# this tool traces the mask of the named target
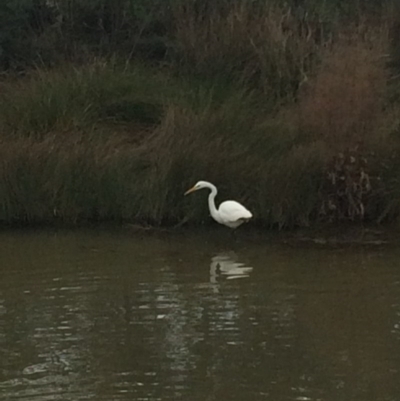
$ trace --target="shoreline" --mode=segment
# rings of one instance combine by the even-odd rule
[[[274,229],[264,229],[258,226],[253,227],[237,228],[237,241],[232,238],[231,229],[212,224],[206,225],[186,225],[177,227],[171,226],[158,227],[128,223],[97,222],[84,224],[57,224],[3,225],[0,229],[0,233],[5,234],[13,232],[49,232],[59,233],[66,232],[93,233],[112,233],[126,235],[134,238],[156,237],[163,239],[179,240],[182,236],[203,239],[207,237],[211,240],[216,240],[221,243],[241,246],[251,243],[257,244],[282,245],[293,247],[339,248],[351,246],[391,247],[400,244],[400,229],[393,226],[382,226],[362,224],[325,225],[311,227],[280,230]]]

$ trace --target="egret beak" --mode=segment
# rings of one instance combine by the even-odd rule
[[[195,187],[190,188],[189,190],[184,193],[184,195],[187,195],[197,190],[197,188]]]

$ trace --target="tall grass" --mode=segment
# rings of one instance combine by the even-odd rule
[[[84,65],[66,64],[62,67],[30,70],[22,77],[7,75],[0,85],[0,222],[41,222],[126,221],[158,225],[209,221],[205,193],[183,198],[184,191],[200,179],[211,181],[219,187],[221,199],[232,198],[242,202],[252,210],[255,224],[280,228],[311,224],[322,220],[339,221],[388,221],[400,216],[400,181],[397,177],[400,136],[399,85],[391,40],[394,23],[389,18],[370,21],[367,17],[347,25],[332,18],[328,32],[325,20],[307,16],[299,17],[299,10],[287,6],[239,1],[230,4],[221,0],[217,6],[177,2],[172,8],[171,51],[162,64],[122,63],[98,58]]]
[[[83,89],[78,99],[71,95],[80,84],[82,71],[66,74],[65,71],[34,75],[25,83],[29,95],[21,99],[18,91],[5,90],[3,101],[9,105],[1,109],[0,117],[3,135],[0,144],[1,173],[0,220],[7,221],[40,222],[60,221],[73,223],[90,220],[124,220],[155,224],[174,224],[183,220],[200,221],[206,219],[208,214],[202,195],[184,199],[183,192],[198,179],[206,179],[214,182],[225,196],[234,196],[256,211],[257,220],[266,224],[283,226],[307,221],[312,211],[318,186],[318,177],[322,161],[319,148],[312,147],[302,150],[295,145],[296,134],[291,126],[265,115],[258,96],[243,90],[231,90],[226,97],[213,89],[187,91],[188,83],[166,77],[164,83],[165,92],[154,101],[162,106],[158,118],[144,128],[136,119],[100,118],[110,103],[121,101],[120,92],[128,99],[151,99],[151,93],[139,94],[132,78],[132,71],[110,69],[104,65],[101,69],[91,70],[89,76],[97,84],[90,90]],[[100,103],[97,96],[111,85],[113,89]],[[44,101],[49,100],[48,104],[55,104],[50,117],[45,111]],[[90,112],[83,112],[85,104],[93,105]],[[147,72],[149,80],[157,79],[157,72],[152,76]],[[86,85],[90,88],[92,84],[88,78]],[[279,129],[281,138],[275,137]]]
[[[323,33],[321,24],[297,18],[290,7],[272,6],[266,3],[253,9],[246,1],[238,1],[227,9],[214,8],[210,11],[196,12],[190,4],[181,4],[175,8],[175,31],[176,51],[182,65],[203,77],[214,76],[224,79],[238,80],[248,86],[261,89],[274,104],[280,99],[293,96],[301,83],[305,81],[313,66],[318,61],[318,47],[330,42],[330,36]]]
[[[101,142],[74,133],[68,138],[55,135],[40,141],[25,138],[20,140],[2,141],[0,145],[1,163],[0,218],[3,222],[48,223],[59,221],[71,223],[87,220],[134,219],[138,196],[135,190],[140,188],[137,184],[133,188],[134,176],[144,168],[140,161],[140,157],[127,146],[125,141],[113,137]]]
[[[169,97],[173,97],[175,89],[171,84],[168,74],[149,73],[144,67],[140,66],[126,70],[102,63],[95,63],[79,68],[68,66],[55,70],[38,70],[27,77],[10,83],[6,81],[2,85],[2,94],[0,100],[0,130],[12,135],[33,136],[40,136],[50,131],[81,129],[88,128],[94,125],[110,122],[116,123],[120,122],[147,125],[155,124],[160,121],[164,99]]]

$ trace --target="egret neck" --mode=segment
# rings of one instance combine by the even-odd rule
[[[211,190],[211,191],[208,198],[208,202],[211,215],[217,222],[220,222],[219,214],[215,204],[215,198],[217,194],[217,189],[213,184],[209,183],[207,183],[208,188]]]

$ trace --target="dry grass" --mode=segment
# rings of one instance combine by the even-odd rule
[[[381,164],[392,157],[390,147],[393,142],[389,137],[397,129],[400,112],[399,106],[388,104],[389,70],[387,66],[389,51],[389,30],[386,24],[380,26],[367,28],[363,25],[341,34],[329,49],[324,52],[323,60],[314,77],[300,94],[297,108],[299,128],[305,136],[315,141],[322,141],[327,149],[327,156],[325,164],[325,178],[321,190],[321,215],[332,220],[361,220],[372,217],[376,211],[376,205],[370,207],[382,191]]]
[[[301,84],[306,78],[316,61],[319,46],[330,40],[323,37],[321,27],[316,21],[301,20],[295,17],[291,9],[266,4],[252,7],[247,1],[238,1],[227,9],[215,7],[211,11],[197,12],[190,5],[180,4],[175,8],[175,40],[178,54],[184,66],[204,77],[216,76],[238,80],[245,84],[262,90],[272,101],[293,96]]]
[[[371,136],[375,136],[382,122],[387,91],[388,71],[385,66],[388,52],[388,34],[384,31],[375,32],[371,31],[366,38],[359,34],[352,32],[349,36],[341,37],[325,52],[322,64],[317,70],[315,77],[299,95],[299,108],[300,128],[325,141],[331,148],[335,152],[343,151],[365,143]]]

